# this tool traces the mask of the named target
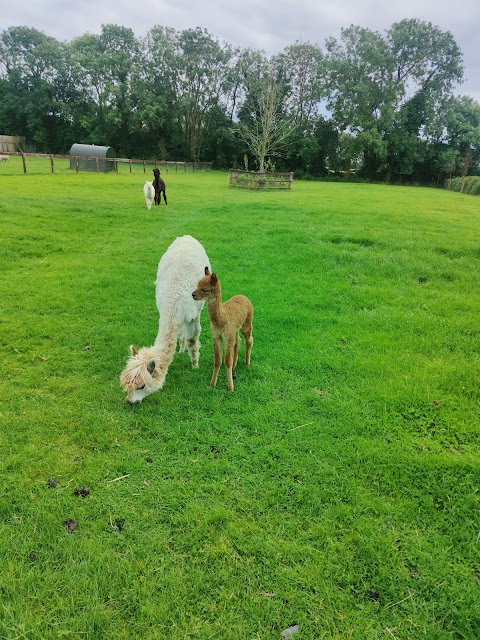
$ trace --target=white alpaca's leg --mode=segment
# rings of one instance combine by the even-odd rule
[[[179,339],[179,353],[181,353],[185,351],[187,347],[187,344],[185,335],[181,335]]]

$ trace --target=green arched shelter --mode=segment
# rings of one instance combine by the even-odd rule
[[[100,146],[74,143],[71,148],[69,153],[70,157],[70,169],[76,169],[76,158],[78,158],[78,170],[108,172],[114,170],[114,164],[113,160],[109,161],[105,158],[115,158],[116,154],[114,149],[108,146]]]

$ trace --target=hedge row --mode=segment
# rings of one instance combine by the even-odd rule
[[[452,178],[447,180],[445,186],[447,189],[467,194],[476,195],[480,195],[480,176],[468,176],[464,177],[460,177]]]

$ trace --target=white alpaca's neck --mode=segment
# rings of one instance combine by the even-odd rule
[[[158,390],[162,388],[170,365],[173,359],[176,349],[176,337],[172,338],[170,334],[165,335],[160,330],[153,346],[148,349],[151,358],[155,360],[155,368],[157,375],[155,378],[155,384]]]
[[[154,347],[158,349],[163,353],[168,354],[172,353],[172,357],[175,352],[177,339],[177,332],[174,323],[171,321],[164,322],[161,317],[159,323],[159,327],[157,336],[154,343]]]

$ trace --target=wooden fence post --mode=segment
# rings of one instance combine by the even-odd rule
[[[25,174],[27,173],[26,162],[25,158],[25,154],[22,153],[22,155],[23,169]]]
[[[131,175],[132,172],[132,161],[133,160],[129,159],[129,171]]]
[[[75,156],[75,168],[77,175],[79,170],[78,156]]]
[[[50,155],[51,167],[51,171],[53,175],[54,173],[54,162],[53,155]]]
[[[96,162],[96,170],[98,174],[99,171],[99,161],[98,157],[95,158]]]
[[[144,174],[146,173],[146,169],[145,160],[143,160],[143,170]]]

